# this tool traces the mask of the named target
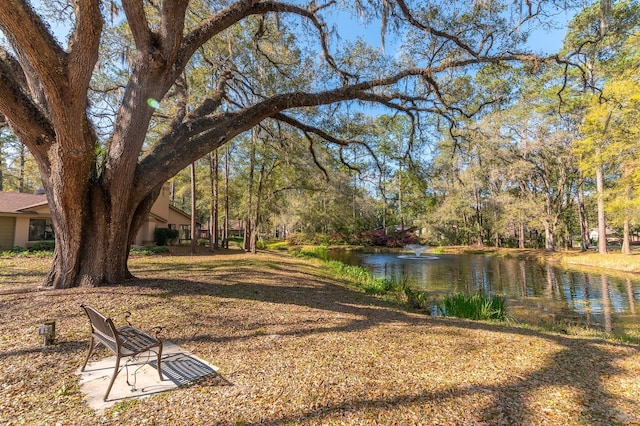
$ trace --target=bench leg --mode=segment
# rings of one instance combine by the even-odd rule
[[[83,365],[81,369],[81,371],[84,371],[89,360],[92,354],[95,347],[94,343],[95,343],[93,336],[91,336],[90,343],[89,351]]]
[[[113,374],[110,383],[104,396],[103,401],[106,401],[110,392],[111,389],[117,376],[119,371],[120,357],[116,355],[116,362]]]
[[[161,361],[162,351],[163,347],[161,342],[157,355],[157,368],[160,380],[161,382],[163,379],[163,378],[161,370]]]

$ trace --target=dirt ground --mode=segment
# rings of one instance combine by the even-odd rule
[[[331,277],[321,263],[277,254],[230,251],[213,255],[140,257],[131,260],[131,270],[139,279],[118,286],[45,291],[38,287],[51,259],[0,258],[0,425],[119,424],[128,425],[251,425],[255,424],[354,425],[640,425],[640,347],[633,344],[538,331],[512,325],[429,317],[365,294]],[[132,311],[134,324],[145,329],[159,324],[165,327],[164,337],[220,367],[219,374],[147,399],[125,401],[104,412],[93,412],[83,401],[76,372],[86,356],[89,333],[88,322],[81,309],[82,302],[93,305],[122,323],[124,311]],[[57,344],[43,349],[36,327],[48,319],[56,320]]]

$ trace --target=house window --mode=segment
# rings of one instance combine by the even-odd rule
[[[187,225],[184,224],[180,225],[180,237],[178,237],[182,240],[190,240],[191,238],[191,234],[190,225]]]
[[[52,224],[51,220],[47,219],[30,219],[29,226],[29,241],[40,241],[53,240],[54,236]]]

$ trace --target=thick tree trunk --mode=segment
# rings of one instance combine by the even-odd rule
[[[86,201],[79,197],[78,204],[73,207],[61,208],[59,203],[50,203],[55,232],[56,242],[52,266],[42,285],[57,288],[68,288],[80,286],[96,286],[120,283],[125,280],[132,277],[127,267],[129,251],[138,230],[146,218],[158,193],[148,197],[136,207],[131,205],[129,209],[113,208],[121,202],[126,204],[126,200],[117,200],[108,196],[97,184],[92,184],[87,192],[72,191],[80,195],[87,194]]]

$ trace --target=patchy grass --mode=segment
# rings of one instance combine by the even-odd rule
[[[561,263],[566,267],[575,266],[586,266],[596,268],[619,271],[623,272],[640,273],[640,253],[635,252],[631,255],[627,255],[617,252],[610,253],[606,255],[602,255],[595,253],[570,252],[560,258]]]
[[[0,425],[97,424],[103,425],[280,424],[328,425],[411,424],[564,424],[640,424],[640,349],[638,345],[509,326],[505,324],[426,316],[408,311],[378,297],[355,290],[344,276],[340,281],[321,261],[278,254],[248,254],[232,250],[210,255],[182,256],[142,256],[131,259],[130,268],[140,279],[109,287],[42,291],[39,286],[51,259],[0,258]],[[76,371],[82,363],[88,346],[89,326],[79,304],[92,304],[122,323],[125,310],[133,311],[133,321],[142,328],[163,324],[166,338],[220,367],[220,377],[210,377],[179,389],[137,401],[128,400],[100,414],[91,410],[82,402]],[[36,327],[49,317],[57,320],[58,345],[42,349]]]

